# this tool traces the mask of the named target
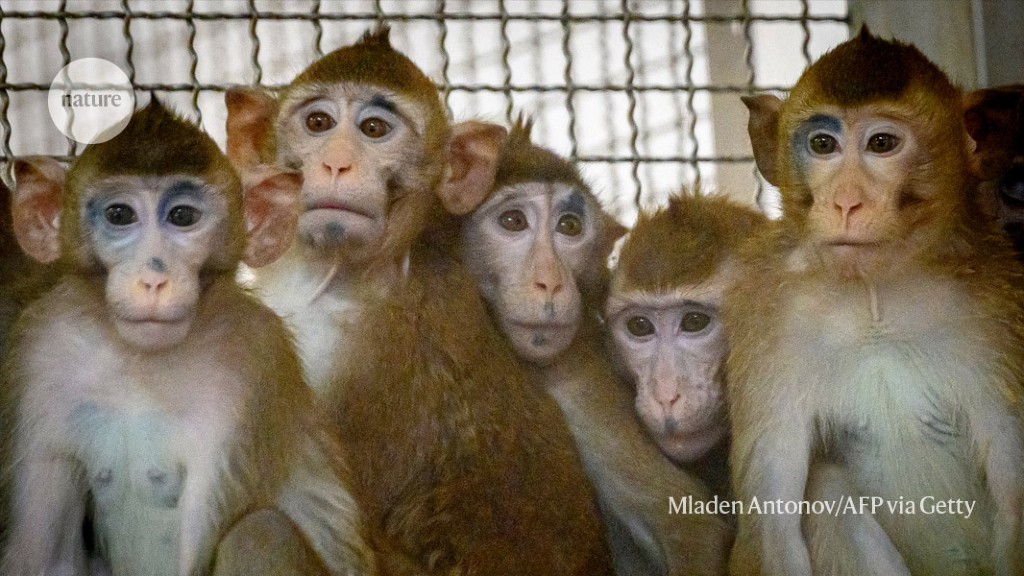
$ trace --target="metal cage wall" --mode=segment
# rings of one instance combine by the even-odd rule
[[[152,93],[197,118],[215,139],[224,144],[224,89],[239,85],[281,86],[322,53],[351,42],[378,21],[391,23],[393,43],[435,80],[454,119],[479,118],[507,122],[520,112],[535,116],[535,140],[576,161],[609,207],[625,222],[631,222],[640,206],[660,203],[667,194],[696,182],[752,201],[758,187],[745,129],[746,115],[738,96],[757,90],[786,90],[809,61],[848,36],[849,17],[845,0],[164,0],[0,0],[0,160],[27,153],[71,157],[82,150],[58,132],[46,110],[46,94],[57,72],[73,60],[89,56],[107,59],[121,67],[138,90]]]

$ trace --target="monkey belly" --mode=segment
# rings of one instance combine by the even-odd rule
[[[113,410],[86,403],[72,413],[73,429],[80,430],[88,441],[82,448],[80,457],[85,465],[86,479],[93,501],[93,524],[99,549],[110,565],[114,573],[150,576],[175,576],[178,570],[181,511],[179,504],[186,480],[186,469],[170,448],[174,427],[158,415],[151,413],[125,416]]]
[[[815,392],[811,412],[820,427],[823,452],[849,469],[860,496],[882,498],[882,506],[873,513],[914,574],[980,574],[990,572],[990,540],[994,507],[982,473],[984,466],[972,444],[969,425],[958,408],[959,391],[991,389],[997,353],[972,340],[971,335],[984,329],[969,324],[972,313],[962,288],[951,282],[928,281],[908,276],[907,282],[875,287],[874,311],[867,286],[815,290],[815,297],[789,302],[787,353],[820,359],[818,366],[793,366],[786,379],[801,386],[828,386]],[[949,501],[973,503],[973,513],[929,513],[921,507]]]

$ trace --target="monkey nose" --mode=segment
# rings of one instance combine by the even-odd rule
[[[323,162],[323,167],[329,176],[333,179],[338,177],[346,173],[351,170],[352,166],[350,162],[338,160],[340,161]]]
[[[563,290],[563,284],[559,278],[552,278],[550,279],[540,279],[535,281],[536,288],[551,297],[557,294]]]
[[[139,278],[138,283],[139,287],[145,292],[150,295],[155,295],[162,291],[168,285],[169,281],[168,277],[162,274],[145,274]]]
[[[666,414],[669,414],[674,406],[681,398],[681,394],[677,392],[670,395],[664,396],[658,399],[659,404],[661,405]]]

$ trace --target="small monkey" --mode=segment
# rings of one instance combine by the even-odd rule
[[[374,574],[373,559],[362,537],[361,516],[350,493],[340,447],[327,435],[282,322],[235,284],[234,275],[240,258],[254,267],[269,263],[287,248],[292,233],[299,177],[270,167],[255,167],[241,180],[209,136],[154,101],[134,115],[122,133],[106,142],[89,146],[66,173],[55,161],[43,158],[15,161],[14,207],[16,240],[29,255],[44,263],[54,262],[61,274],[55,287],[30,305],[12,328],[2,376],[14,399],[14,458],[11,532],[2,558],[4,575],[86,574],[82,523],[89,503],[97,548],[113,574],[186,576],[209,573],[218,539],[245,513],[263,508],[277,509],[292,520],[332,574]]]
[[[617,574],[723,574],[733,530],[722,518],[706,515],[674,516],[667,513],[670,498],[711,498],[704,484],[671,464],[647,438],[631,409],[630,391],[615,375],[604,353],[597,315],[607,282],[606,260],[614,242],[625,230],[605,212],[572,163],[530,141],[531,124],[520,117],[499,151],[494,189],[463,223],[462,253],[503,332],[519,356],[560,405],[571,428],[604,514]]]
[[[461,213],[488,190],[494,174],[485,157],[505,131],[479,122],[449,126],[435,85],[408,58],[391,47],[388,27],[382,27],[313,63],[275,98],[259,91],[228,92],[228,153],[239,166],[274,160],[303,173],[303,208],[294,245],[279,262],[256,272],[256,288],[268,304],[285,317],[295,333],[311,385],[330,408],[350,455],[359,494],[364,494],[369,523],[387,549],[379,563],[399,573],[502,575],[584,575],[609,573],[610,566],[594,498],[556,403],[530,382],[490,320],[473,280],[451,254],[452,213]]]
[[[654,441],[675,464],[687,466],[717,490],[728,484],[725,453],[728,431],[725,400],[724,361],[728,343],[720,317],[724,289],[736,274],[736,253],[742,240],[768,222],[761,213],[722,197],[690,195],[684,192],[671,198],[665,208],[651,214],[642,214],[622,247],[611,281],[605,312],[607,325],[619,360],[636,388],[635,409]]]
[[[977,145],[975,152],[975,166],[980,180],[978,194],[984,210],[997,218],[1012,239],[1020,259],[1024,259],[1024,85],[1012,85],[974,91],[965,97],[965,122],[968,132]]]
[[[784,218],[747,245],[745,278],[727,289],[723,312],[730,345],[727,367],[732,438],[731,462],[735,491],[743,501],[802,501],[810,470],[819,463],[842,472],[852,497],[878,497],[885,505],[868,511],[889,538],[855,543],[865,555],[891,556],[894,570],[918,574],[1022,574],[1021,524],[1024,513],[1024,319],[1019,282],[1022,271],[1007,240],[970,201],[969,138],[965,132],[960,91],[912,45],[879,39],[864,29],[853,39],[836,47],[805,71],[786,100],[767,95],[746,98],[756,164],[767,180],[781,188]],[[828,572],[808,548],[818,535],[802,535],[800,514],[742,514],[730,568],[736,574],[760,573],[796,576]],[[951,502],[955,509],[936,514],[929,504]]]

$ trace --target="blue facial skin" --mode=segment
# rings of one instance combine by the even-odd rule
[[[138,240],[137,236],[142,228],[136,225],[116,226],[107,221],[105,212],[110,206],[123,203],[130,204],[126,201],[114,199],[113,195],[101,195],[89,199],[85,207],[86,221],[98,241],[113,248],[115,252],[121,255],[120,259],[128,257],[133,252]],[[207,193],[204,187],[194,182],[185,180],[176,182],[167,188],[160,197],[156,214],[160,227],[172,236],[181,232],[178,228],[165,221],[170,210],[181,203],[183,198],[189,199],[191,204],[202,210],[206,205]],[[148,261],[149,268],[156,272],[166,271],[166,263],[158,258]],[[140,221],[149,221],[147,216],[138,214]]]
[[[341,242],[344,238],[345,234],[344,226],[338,223],[332,222],[326,225],[324,229],[328,242],[335,243]]]
[[[392,113],[398,113],[396,104],[382,95],[374,95],[369,102],[369,106],[382,108]]]
[[[582,194],[577,191],[573,191],[568,198],[559,203],[556,208],[558,214],[572,213],[583,219],[586,214],[586,200]]]
[[[160,221],[164,222],[170,209],[177,205],[183,197],[187,198],[198,204],[202,205],[205,199],[205,196],[203,187],[193,182],[187,181],[179,181],[170,186],[161,197],[158,207],[158,213],[160,217]]]
[[[801,123],[794,132],[791,138],[790,147],[791,160],[803,176],[805,172],[812,154],[809,145],[809,135],[818,131],[824,131],[836,136],[837,138],[842,136],[843,130],[841,121],[832,115],[816,114]]]

